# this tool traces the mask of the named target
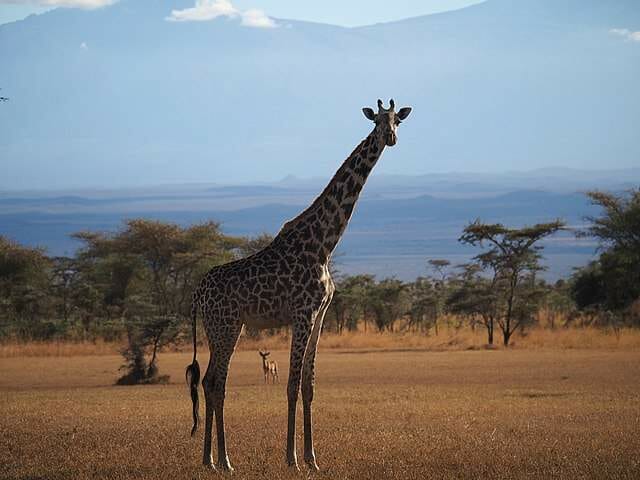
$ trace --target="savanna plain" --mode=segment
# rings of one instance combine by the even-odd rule
[[[318,354],[315,411],[316,451],[321,472],[311,475],[302,464],[300,474],[285,467],[287,350],[271,350],[280,367],[280,384],[264,385],[258,353],[252,349],[239,349],[232,361],[226,401],[227,440],[235,478],[417,479],[434,478],[640,478],[640,351],[636,348],[537,348],[445,350],[385,348],[322,348]],[[122,360],[117,354],[52,356],[6,356],[0,360],[0,479],[204,479],[222,476],[201,467],[202,429],[191,439],[190,401],[182,372],[192,356],[187,352],[163,352],[159,368],[171,378],[169,385],[113,386]],[[201,365],[206,364],[208,352],[199,354]],[[301,458],[301,431],[299,427],[298,450]]]

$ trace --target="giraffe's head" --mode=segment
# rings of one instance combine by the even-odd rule
[[[266,351],[264,352],[260,350],[259,353],[262,358],[265,359],[270,355],[270,352]]]
[[[366,118],[372,121],[376,124],[375,130],[378,136],[384,141],[387,146],[392,146],[396,144],[397,140],[397,129],[399,124],[408,117],[411,112],[411,107],[407,107],[401,108],[397,113],[395,110],[395,104],[392,98],[389,103],[389,109],[384,109],[382,100],[378,99],[377,103],[378,107],[378,113],[376,114],[373,109],[367,107],[362,109]]]

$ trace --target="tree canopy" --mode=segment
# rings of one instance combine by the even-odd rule
[[[463,287],[467,293],[463,298],[474,298],[478,300],[470,303],[459,300],[453,303],[458,308],[474,311],[488,324],[489,339],[491,343],[493,335],[493,321],[497,322],[503,334],[503,344],[507,346],[513,333],[528,322],[532,321],[532,315],[542,297],[542,293],[536,286],[536,273],[544,268],[540,263],[542,247],[538,242],[564,228],[564,222],[559,220],[518,228],[510,228],[498,223],[488,224],[476,220],[465,228],[459,240],[463,244],[484,248],[483,252],[474,257],[478,272],[488,275],[490,280],[488,285],[473,275],[468,275]]]
[[[589,192],[588,196],[594,204],[602,207],[600,216],[587,217],[588,227],[578,233],[579,236],[593,237],[598,240],[600,255],[598,259],[579,271],[573,276],[571,289],[572,295],[579,308],[594,308],[606,311],[616,312],[623,317],[628,317],[630,321],[638,321],[630,315],[632,305],[640,299],[640,189],[634,189],[624,194],[619,194],[596,191]]]

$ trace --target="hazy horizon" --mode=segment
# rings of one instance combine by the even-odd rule
[[[107,185],[98,183],[93,184],[87,183],[80,185],[65,185],[45,187],[14,188],[0,184],[0,194],[41,193],[89,192],[120,191],[132,191],[149,189],[209,186],[226,187],[249,186],[269,186],[278,185],[283,183],[319,185],[329,181],[336,172],[332,171],[326,175],[302,176],[291,174],[285,174],[277,178],[238,181],[218,182],[203,179],[199,181],[152,183],[128,183]],[[444,178],[450,179],[475,177],[498,180],[508,179],[509,177],[540,176],[550,175],[556,178],[564,173],[570,174],[580,174],[588,176],[602,174],[606,174],[609,178],[605,186],[609,186],[610,179],[618,180],[619,184],[640,180],[640,167],[635,167],[616,169],[579,168],[552,166],[529,169],[479,172],[475,171],[446,171],[409,174],[384,173],[374,172],[372,180],[375,184],[376,179],[382,181],[392,178],[398,178],[403,179],[433,177],[438,180]],[[531,188],[545,190],[541,184]],[[595,178],[591,176],[590,180],[595,184]],[[631,179],[626,175],[632,175]],[[573,191],[569,188],[565,191]],[[429,194],[427,190],[423,193]],[[336,168],[341,164],[337,163]]]

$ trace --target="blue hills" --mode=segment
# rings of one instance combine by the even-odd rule
[[[408,280],[425,274],[427,258],[446,258],[457,264],[465,262],[477,252],[456,242],[465,225],[477,219],[488,222],[501,222],[511,226],[519,226],[563,218],[573,230],[582,226],[584,217],[598,213],[583,193],[534,190],[511,191],[503,194],[456,198],[457,188],[450,192],[451,196],[435,196],[424,193],[408,197],[398,197],[399,177],[386,185],[382,176],[378,184],[366,190],[338,250],[337,263],[343,273],[372,273],[382,276],[395,276]],[[209,220],[219,221],[226,233],[240,235],[275,234],[283,223],[298,214],[319,192],[318,188],[289,180],[289,187],[267,188],[263,184],[254,190],[248,184],[238,188],[226,186],[184,186],[158,195],[159,187],[143,191],[84,192],[62,195],[58,192],[38,196],[31,192],[12,196],[0,195],[0,233],[25,244],[44,247],[50,255],[71,255],[79,245],[69,235],[82,230],[114,231],[121,227],[123,219],[139,217],[169,221],[184,225]],[[593,242],[574,238],[573,232],[566,232],[547,241],[544,252],[549,270],[546,274],[549,279],[569,276],[573,268],[587,263],[595,252],[596,246]]]

